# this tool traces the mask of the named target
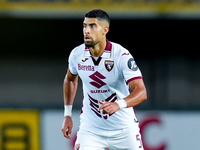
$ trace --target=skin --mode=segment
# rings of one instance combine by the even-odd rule
[[[107,34],[109,30],[109,26],[108,22],[103,20],[99,20],[96,18],[85,18],[83,24],[83,29],[84,39],[85,45],[89,48],[91,55],[96,57],[100,57],[105,49],[106,45],[106,34]],[[124,99],[127,103],[127,107],[133,107],[137,105],[143,101],[147,99],[147,95],[145,86],[142,79],[137,79],[132,81],[128,84],[133,91],[130,95],[124,98]],[[65,77],[63,86],[64,94],[64,105],[73,105],[78,83],[78,75],[75,75],[71,74],[69,70],[68,71]],[[107,102],[99,101],[100,104],[102,104],[99,109],[99,112],[102,108],[104,114],[105,113],[112,114],[119,110],[120,109],[119,105],[115,102]],[[73,125],[72,119],[70,116],[66,116],[63,121],[62,130],[63,134],[66,138],[70,139]]]
[[[89,45],[92,47],[89,47],[90,51],[92,56],[99,57],[100,57],[105,49],[106,45],[106,34],[107,34],[109,30],[109,26],[107,22],[105,21],[98,21],[98,19],[94,18],[85,18],[84,22],[83,23],[83,27],[84,41],[87,47],[88,44]]]

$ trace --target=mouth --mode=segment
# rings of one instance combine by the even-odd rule
[[[85,36],[85,39],[84,37],[85,42],[87,42],[91,41],[91,38],[89,36]]]

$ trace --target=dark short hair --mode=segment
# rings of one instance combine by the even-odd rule
[[[100,9],[95,9],[93,10],[92,10],[85,14],[85,17],[90,18],[96,18],[101,21],[102,20],[103,20],[107,21],[110,26],[110,18],[108,14],[104,11]]]

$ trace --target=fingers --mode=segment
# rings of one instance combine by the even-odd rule
[[[103,109],[103,113],[113,114],[114,113],[119,110],[119,107],[117,103],[111,102],[105,102],[99,101],[100,104],[102,104],[99,108],[99,112],[102,108]]]
[[[71,131],[69,130],[70,129],[65,127],[61,129],[64,136],[65,137],[69,139],[70,139]]]
[[[105,102],[99,101],[100,104],[102,104],[99,108],[98,110],[99,112],[102,108],[103,110],[103,103]]]
[[[99,100],[100,105],[101,104],[103,104],[106,103]]]
[[[65,137],[67,137],[67,129],[62,127],[62,129],[61,129],[64,136]]]
[[[71,137],[71,128],[69,128],[66,132],[66,138],[70,139]]]
[[[73,125],[71,119],[68,118],[67,120],[65,117],[62,127],[62,129],[61,129],[64,136],[65,137],[69,139],[71,138],[72,128]]]
[[[107,102],[103,102],[99,100],[99,103],[102,104],[99,108],[99,112],[102,108],[103,109],[109,105],[109,103]]]
[[[69,139],[71,138],[71,133],[72,129],[70,128],[64,129],[66,128],[62,128],[62,132],[64,136],[65,137]]]

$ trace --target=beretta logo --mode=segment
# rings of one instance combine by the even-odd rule
[[[112,60],[105,60],[105,62],[104,62],[106,70],[109,72],[114,68],[114,61]]]

